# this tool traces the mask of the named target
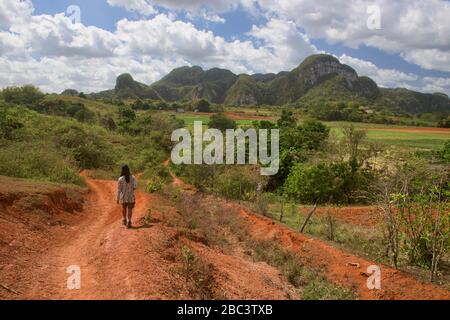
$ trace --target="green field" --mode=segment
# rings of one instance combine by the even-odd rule
[[[428,131],[424,128],[404,127],[400,126],[376,124],[359,123],[350,123],[355,126],[355,127],[367,129],[367,135],[370,141],[377,142],[389,146],[396,146],[410,149],[437,150],[441,149],[445,142],[450,139],[450,130],[447,132],[436,132]],[[183,119],[188,127],[191,127],[195,121],[201,121],[205,124],[209,123],[210,116],[206,115],[184,114],[177,114],[177,118]],[[331,132],[339,136],[341,127],[350,125],[349,122],[324,122],[331,128]],[[243,120],[236,120],[237,125],[243,126],[252,124],[253,120],[241,119]],[[399,131],[401,129],[411,130],[411,132]]]

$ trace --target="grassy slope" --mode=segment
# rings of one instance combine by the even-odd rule
[[[162,151],[156,147],[154,141],[149,137],[133,137],[121,134],[117,131],[111,131],[101,126],[99,122],[101,117],[110,116],[117,122],[117,106],[105,104],[100,102],[73,97],[66,97],[51,95],[44,98],[50,100],[60,100],[83,103],[90,110],[97,114],[93,123],[83,123],[68,117],[44,115],[21,106],[11,106],[7,108],[9,114],[21,122],[24,126],[16,132],[11,140],[0,140],[0,175],[74,184],[83,185],[83,181],[78,175],[78,171],[84,168],[76,159],[77,148],[72,148],[66,145],[68,140],[79,143],[85,139],[94,146],[86,151],[83,156],[90,156],[94,160],[111,159],[106,163],[101,164],[99,168],[104,176],[116,176],[121,164],[128,163],[137,171],[145,169],[146,165],[153,159],[157,161],[165,157]],[[5,104],[0,102],[0,107],[4,108]],[[101,150],[97,147],[101,145]]]

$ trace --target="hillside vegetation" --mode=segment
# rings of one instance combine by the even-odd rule
[[[164,161],[171,146],[170,133],[176,128],[182,126],[183,122],[169,115],[164,115],[151,111],[136,113],[129,107],[113,105],[77,97],[49,95],[38,95],[35,99],[27,100],[24,105],[0,100],[0,175],[76,184],[84,184],[78,173],[84,169],[94,169],[108,176],[116,176],[121,164],[128,163],[137,171],[153,170]]]
[[[302,109],[312,114],[337,120],[348,117],[348,113],[343,113],[336,109],[335,105],[342,105],[367,118],[373,118],[371,122],[379,122],[381,116],[406,115],[417,115],[427,113],[437,114],[441,118],[450,114],[450,101],[448,96],[442,93],[426,94],[404,89],[391,89],[381,88],[370,78],[358,75],[355,70],[348,66],[340,63],[338,59],[330,55],[321,54],[308,57],[296,68],[291,71],[276,74],[236,75],[229,70],[214,68],[206,71],[197,66],[177,68],[152,85],[145,85],[136,81],[128,74],[119,75],[115,89],[90,95],[95,98],[110,99],[139,99],[162,100],[169,103],[178,102],[187,102],[205,99],[212,103],[232,106],[253,105],[291,106]]]

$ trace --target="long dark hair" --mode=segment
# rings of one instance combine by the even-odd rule
[[[130,169],[128,165],[124,165],[123,167],[122,165],[121,176],[121,177],[125,177],[127,183],[131,182],[130,181],[130,175],[131,177]]]

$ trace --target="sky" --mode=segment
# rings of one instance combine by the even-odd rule
[[[89,93],[113,88],[117,75],[128,72],[137,80],[147,84],[157,81],[176,67],[187,65],[198,65],[206,69],[214,67],[226,68],[236,73],[275,73],[294,69],[309,55],[320,53],[332,54],[362,75],[372,77],[381,87],[403,87],[423,92],[443,92],[450,95],[450,1],[440,0],[179,0],[0,0],[0,87],[28,84],[36,85],[46,92],[60,92],[68,88]]]

